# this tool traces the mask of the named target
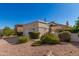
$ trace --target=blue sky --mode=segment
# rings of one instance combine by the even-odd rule
[[[74,25],[75,21],[79,15],[79,4],[69,4],[65,3],[67,4],[61,4],[60,2],[59,4],[57,3],[58,4],[54,3],[49,4],[51,3],[47,4],[49,3],[45,4],[47,3],[41,4],[42,3],[38,4],[40,3],[35,4],[37,3],[32,3],[31,4],[29,3],[30,4],[26,3],[22,4],[22,3],[17,4],[19,3],[16,4],[12,3],[14,4],[10,4],[6,3],[7,4],[0,4],[0,28],[5,28],[3,27],[8,26],[12,28],[13,28],[15,24],[25,24],[39,19],[43,20],[43,18],[46,18],[46,21],[49,22],[54,21],[58,23],[65,24],[67,20],[68,22],[69,20],[69,24],[72,25]]]

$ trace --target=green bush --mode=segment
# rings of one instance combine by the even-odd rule
[[[3,35],[2,31],[1,33],[0,31],[0,37],[4,36]]]
[[[79,29],[72,29],[71,33],[78,33],[79,31]]]
[[[78,33],[78,38],[79,36],[79,31]]]
[[[34,41],[32,44],[32,46],[38,46],[42,45],[42,42],[40,41]]]
[[[16,34],[14,33],[16,32],[12,29],[8,27],[5,27],[2,32],[3,36],[8,36]]]
[[[58,34],[58,35],[61,41],[68,42],[70,42],[71,37],[71,33],[68,31],[64,31]]]
[[[25,43],[29,40],[28,36],[20,36],[18,37],[19,43]]]
[[[23,32],[16,32],[17,36],[23,36]]]
[[[68,31],[72,33],[78,33],[79,31],[79,29],[64,29],[62,30],[57,30],[58,33],[65,31]]]
[[[61,33],[59,32],[68,31],[72,33],[78,33],[79,31],[79,29],[77,28],[72,28],[74,27],[67,29],[68,28],[62,29],[57,29],[56,32]]]
[[[39,32],[29,32],[29,35],[31,39],[38,39],[40,34]]]
[[[60,43],[58,36],[50,33],[47,33],[43,35],[40,40],[43,42],[41,43],[51,44],[55,44]]]

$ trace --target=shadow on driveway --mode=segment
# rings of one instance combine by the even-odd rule
[[[79,42],[71,42],[71,44],[78,48],[79,48]]]
[[[13,45],[18,44],[18,39],[16,37],[12,37],[12,38],[3,39],[5,40],[9,43]]]

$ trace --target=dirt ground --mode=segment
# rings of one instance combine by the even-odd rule
[[[47,45],[37,46],[35,47],[31,46],[31,45],[33,41],[30,41],[26,43],[13,45],[9,43],[5,40],[1,39],[0,42],[0,56],[46,56],[50,55],[55,56],[79,56],[79,48],[74,45],[73,45],[69,43],[63,43],[55,45]],[[78,44],[77,45],[78,47]]]

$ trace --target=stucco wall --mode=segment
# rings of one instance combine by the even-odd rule
[[[27,32],[37,31],[38,29],[38,23],[30,23],[32,24],[27,24],[23,25],[23,32],[25,35],[29,33]]]
[[[48,24],[41,23],[39,23],[38,29],[39,27],[38,31],[42,34],[40,36],[49,31],[49,27]]]
[[[40,36],[41,35],[47,32],[49,30],[48,26],[49,27],[47,24],[38,22],[34,22],[29,24],[23,25],[23,32],[26,36],[28,33],[29,32],[36,31],[40,32]]]

